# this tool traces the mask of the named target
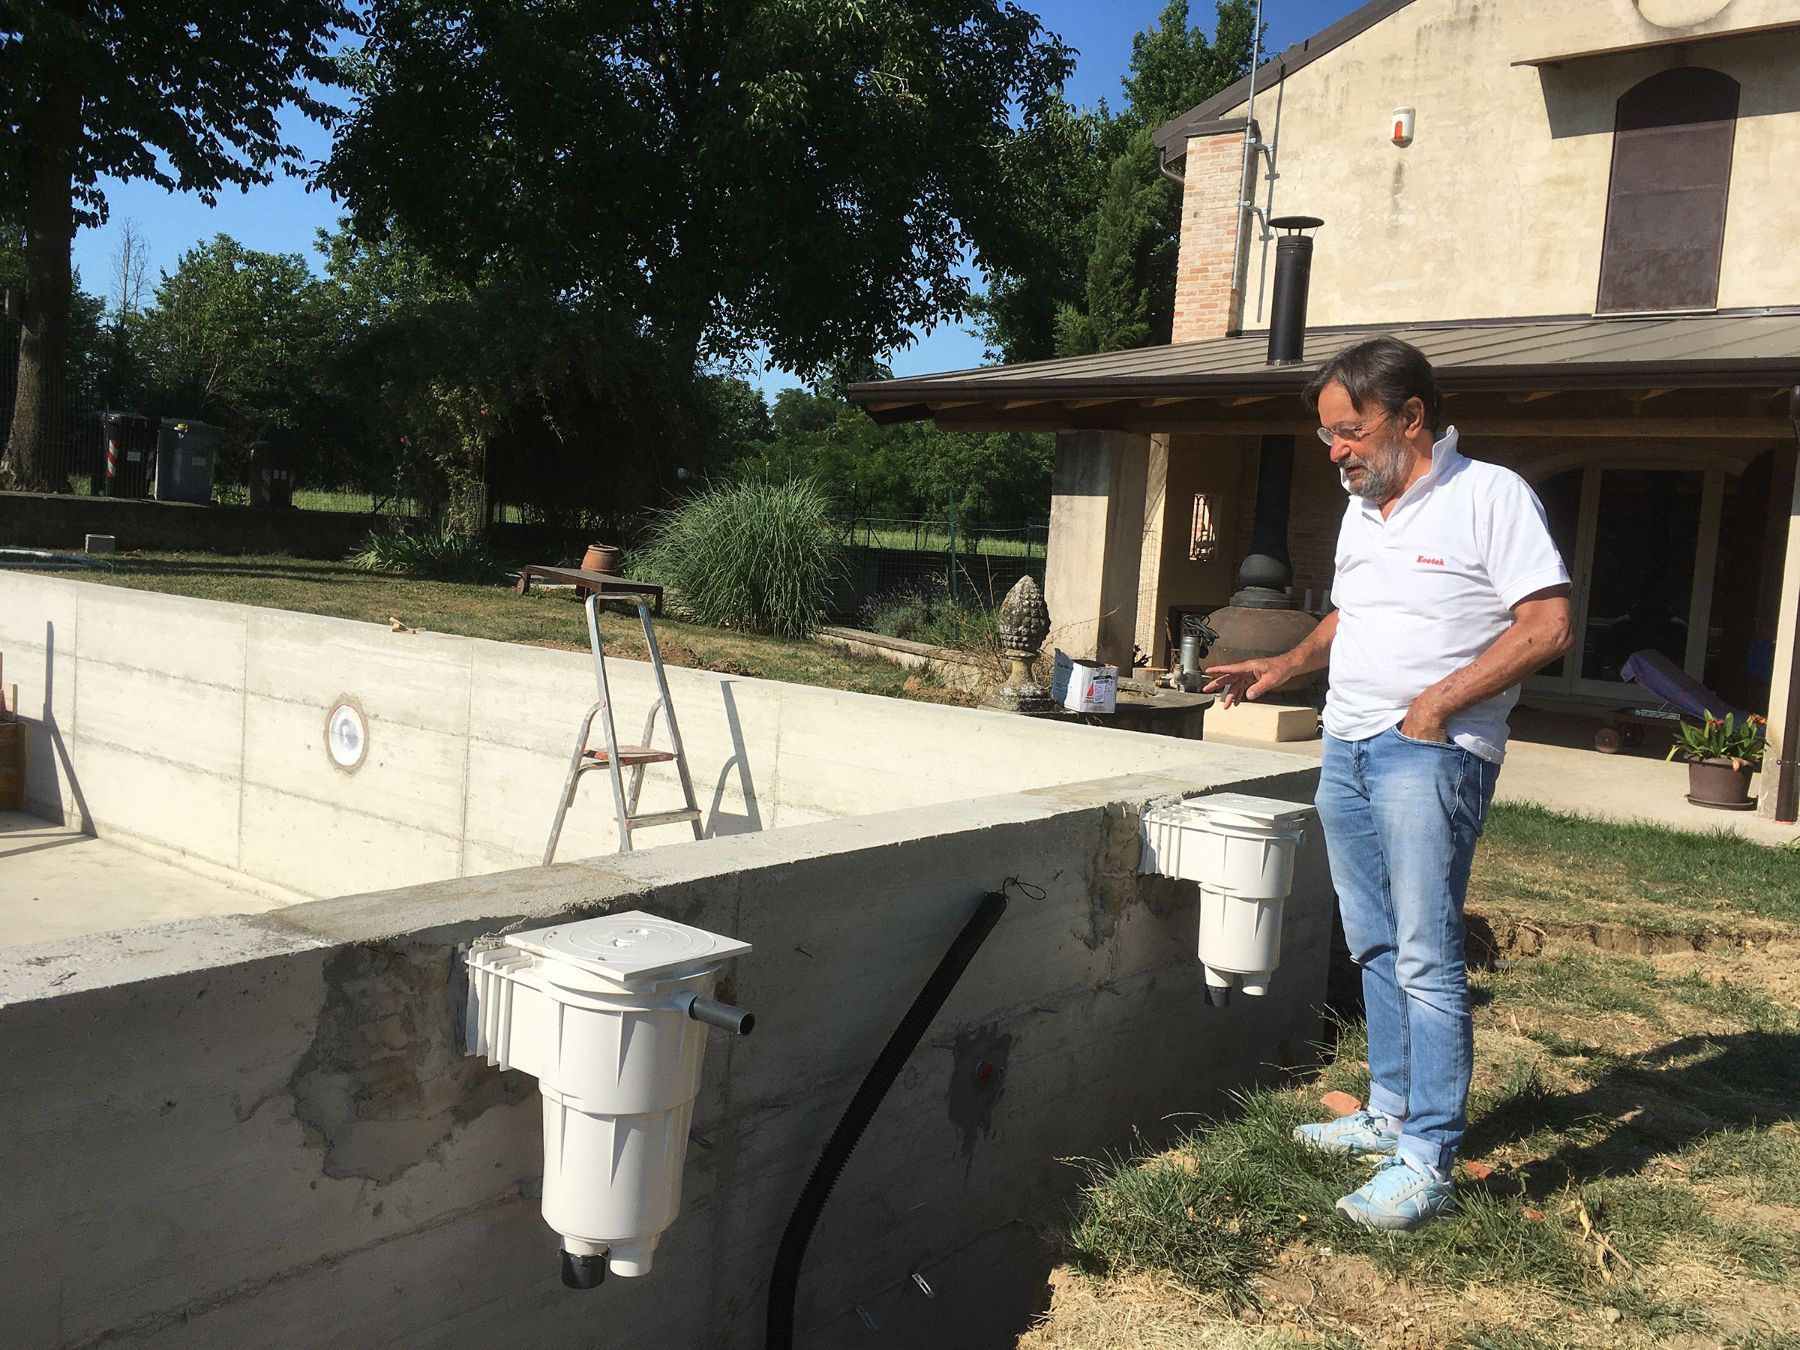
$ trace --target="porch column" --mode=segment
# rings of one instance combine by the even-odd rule
[[[1051,621],[1050,644],[1075,657],[1100,660],[1130,672],[1136,628],[1140,565],[1151,438],[1146,434],[1108,431],[1059,432],[1053,468],[1051,516],[1047,551],[1045,593]]]
[[[1800,641],[1800,473],[1796,473],[1787,533],[1768,712],[1767,743],[1762,771],[1759,775],[1759,815],[1774,817],[1777,813],[1777,795],[1782,774],[1780,760],[1800,758],[1800,725],[1791,725],[1788,714],[1792,697],[1796,648]],[[1800,772],[1798,765],[1789,772]],[[1800,390],[1795,401],[1800,404]]]
[[[1162,640],[1162,616],[1161,579],[1166,545],[1165,538],[1171,528],[1169,517],[1169,473],[1170,437],[1162,434],[1151,436],[1148,456],[1136,608],[1135,643],[1150,659],[1151,665],[1158,665]]]

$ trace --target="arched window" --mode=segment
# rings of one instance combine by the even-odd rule
[[[1601,313],[1711,309],[1716,301],[1739,93],[1736,80],[1706,68],[1684,67],[1662,71],[1634,86],[1619,98],[1598,302]]]

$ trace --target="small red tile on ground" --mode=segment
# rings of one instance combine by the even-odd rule
[[[1340,1116],[1349,1114],[1360,1109],[1363,1103],[1353,1095],[1338,1090],[1323,1095],[1320,1100],[1322,1106]]]
[[[1535,1207],[1529,1206],[1524,1206],[1521,1211],[1524,1217],[1533,1221],[1542,1221],[1545,1217],[1543,1211]]]
[[[1490,1165],[1477,1161],[1466,1161],[1462,1164],[1466,1172],[1474,1179],[1478,1181],[1484,1181],[1492,1176],[1495,1169]]]

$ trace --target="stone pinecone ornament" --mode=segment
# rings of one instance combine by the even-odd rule
[[[1027,575],[1020,578],[1003,599],[997,614],[997,623],[1001,649],[1008,653],[1035,657],[1041,650],[1050,628],[1050,617],[1040,588],[1033,576]]]

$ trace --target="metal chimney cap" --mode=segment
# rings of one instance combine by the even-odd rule
[[[1268,226],[1272,229],[1282,229],[1296,231],[1315,229],[1323,225],[1324,221],[1320,218],[1302,215],[1294,215],[1273,218],[1268,221]]]

